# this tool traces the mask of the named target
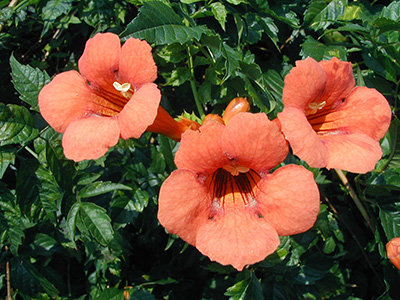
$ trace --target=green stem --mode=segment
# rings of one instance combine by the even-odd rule
[[[335,171],[344,185],[345,186],[358,209],[370,228],[373,234],[375,233],[375,229],[369,216],[364,206],[361,201],[358,197],[355,191],[350,184],[346,176],[343,172],[342,170],[336,169],[335,170]]]
[[[190,76],[191,74],[190,83],[191,87],[194,98],[196,105],[197,109],[201,119],[203,119],[205,115],[204,110],[201,104],[201,103],[197,90],[194,72],[194,64],[192,55],[190,50],[190,46],[188,46],[187,49],[188,57],[189,59],[188,64],[189,62]]]

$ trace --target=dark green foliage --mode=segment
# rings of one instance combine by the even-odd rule
[[[39,113],[38,94],[56,73],[77,68],[86,40],[96,33],[109,31],[119,34],[123,41],[131,37],[147,40],[152,46],[159,76],[156,82],[163,94],[162,104],[173,116],[182,115],[197,121],[207,113],[220,113],[234,96],[249,97],[253,112],[265,112],[272,120],[282,109],[282,94],[284,79],[296,61],[310,56],[319,61],[335,57],[353,62],[357,84],[375,88],[386,96],[396,116],[399,106],[400,74],[400,1],[297,0],[293,1],[233,0],[218,1],[182,0],[145,1],[77,0],[23,0],[0,3],[0,298],[25,299],[105,299],[109,300],[198,299],[210,300],[227,299],[400,299],[400,273],[386,258],[385,245],[390,239],[400,236],[400,121],[394,116],[390,129],[381,142],[383,156],[372,173],[346,174],[372,221],[373,232],[334,171],[312,169],[321,192],[321,210],[313,229],[292,237],[282,237],[278,250],[263,261],[238,272],[234,268],[212,262],[178,237],[167,233],[157,221],[157,198],[161,184],[176,167],[173,158],[180,143],[147,132],[138,140],[121,141],[99,160],[74,163],[64,157],[60,134],[49,128]],[[286,160],[305,165],[292,155]]]

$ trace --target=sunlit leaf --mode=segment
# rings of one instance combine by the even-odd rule
[[[38,95],[40,91],[50,80],[50,78],[46,72],[32,67],[28,65],[23,65],[18,62],[12,54],[10,58],[10,63],[12,70],[11,77],[12,75],[12,81],[16,90],[20,93],[20,99],[30,105],[32,110],[39,111],[38,104]]]
[[[210,5],[211,9],[212,12],[215,18],[219,23],[223,29],[224,30],[225,30],[225,26],[227,14],[227,11],[224,5],[220,2],[215,2]]]
[[[33,139],[38,135],[38,130],[35,128],[32,117],[29,111],[24,107],[16,105],[10,104],[6,106],[4,103],[0,103],[0,146],[3,146],[11,144],[20,144],[25,145]]]
[[[344,12],[344,10],[347,5],[347,0],[333,0],[329,1],[323,0],[312,0],[305,14],[305,21],[315,30],[326,29],[333,21],[337,20],[339,16],[341,16]]]
[[[133,37],[146,40],[147,42],[159,45],[175,43],[183,44],[192,39],[199,40],[206,31],[206,27],[202,26],[189,27],[182,24],[181,18],[175,13],[173,9],[161,2],[155,1],[146,2],[140,9],[138,16],[129,23],[126,28],[121,34],[122,39]]]
[[[111,219],[106,213],[105,209],[93,203],[89,202],[82,202],[80,205],[79,212],[82,222],[87,229],[94,238],[102,245],[106,245],[113,239],[114,233],[111,223]]]
[[[99,181],[88,184],[79,191],[79,196],[83,198],[87,198],[96,196],[110,192],[116,191],[119,190],[131,190],[131,188],[125,185],[108,181],[104,182],[102,181]]]

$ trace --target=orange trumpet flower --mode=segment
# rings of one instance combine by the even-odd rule
[[[119,139],[139,138],[146,129],[155,121],[161,97],[160,91],[153,82],[157,76],[157,68],[153,59],[150,45],[146,42],[138,39],[130,38],[121,46],[119,38],[115,33],[99,33],[87,41],[83,54],[78,63],[80,73],[72,70],[56,75],[52,81],[42,89],[39,95],[39,105],[42,116],[55,130],[64,134],[62,143],[66,157],[78,161],[98,158],[105,154],[109,148],[115,145]]]
[[[317,62],[310,57],[305,60],[296,62],[296,65],[286,77],[283,92],[284,110],[278,116],[284,134],[289,142],[294,154],[306,162],[312,167],[321,167],[341,169],[358,173],[365,173],[372,170],[383,154],[378,141],[385,135],[389,127],[391,119],[391,109],[386,99],[377,90],[365,87],[355,87],[351,63],[341,61],[336,58],[326,61]]]
[[[178,169],[173,172],[162,185],[160,192],[158,217],[161,224],[171,233],[179,236],[211,259],[225,265],[231,265],[241,271],[246,265],[258,262],[276,250],[280,243],[279,236],[298,234],[312,228],[319,211],[319,192],[312,173],[301,166],[295,165],[287,165],[276,170],[272,174],[270,171],[283,161],[288,153],[288,145],[275,122],[270,121],[264,113],[252,114],[241,108],[228,115],[223,122],[214,116],[202,125],[198,131],[188,130],[182,134],[181,144],[176,154],[175,161]]]

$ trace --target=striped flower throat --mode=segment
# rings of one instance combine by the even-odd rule
[[[211,192],[211,212],[209,218],[213,219],[215,215],[223,212],[228,209],[234,209],[241,206],[252,209],[256,209],[257,204],[256,195],[259,189],[257,185],[261,178],[259,174],[250,168],[234,165],[228,165],[217,170],[207,178],[206,183],[209,187]]]

